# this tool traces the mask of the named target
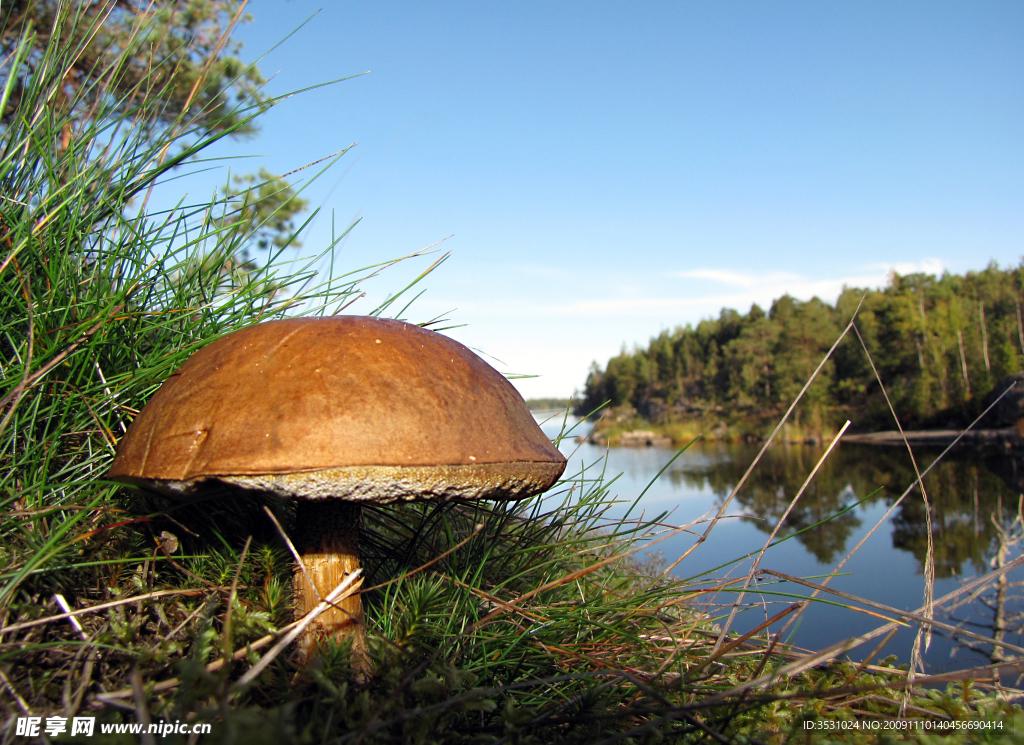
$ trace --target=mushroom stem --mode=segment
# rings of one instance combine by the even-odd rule
[[[306,571],[296,567],[293,584],[296,602],[296,616],[300,618],[310,611],[344,579],[345,575],[360,567],[358,540],[361,509],[360,505],[334,499],[298,500],[295,543]],[[351,640],[351,662],[354,676],[359,683],[364,682],[373,673],[366,641],[360,594],[354,593],[320,615],[299,639],[300,655],[307,663],[315,657],[317,647],[330,638]],[[311,587],[306,574],[312,579],[317,591]]]

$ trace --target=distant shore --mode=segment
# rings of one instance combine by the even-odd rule
[[[977,430],[962,432],[958,430],[897,431],[844,434],[842,442],[852,444],[885,445],[901,445],[904,441],[917,445],[948,445],[959,437],[961,442],[974,445],[1000,445],[1008,449],[1024,446],[1024,439],[1016,428]],[[669,447],[687,443],[699,435],[678,438],[667,435],[655,426],[651,429],[623,430],[610,435],[595,428],[589,435],[575,437],[578,442],[587,441],[593,444],[627,447]],[[734,437],[713,432],[702,437],[708,441],[743,442],[762,441],[763,437],[746,436]],[[781,438],[782,443],[818,445],[825,439],[817,436],[793,436],[786,432]]]
[[[638,417],[618,416],[611,412],[599,418],[589,433],[575,437],[577,442],[587,441],[595,444],[628,447],[668,447],[684,444],[699,436],[708,441],[743,442],[763,441],[765,435],[754,434],[749,426],[730,426],[722,422],[711,424],[697,420],[659,425],[652,424]],[[845,434],[841,441],[852,444],[899,445],[905,441],[919,445],[947,445],[960,437],[961,442],[976,445],[1001,445],[1007,448],[1024,447],[1024,430],[1014,427],[963,431],[954,429],[907,430],[902,432],[895,430]],[[812,431],[796,425],[786,425],[780,435],[783,442],[816,445],[833,437],[835,432]],[[533,412],[565,410],[567,401],[559,399],[532,399],[527,402]]]
[[[1012,428],[972,430],[965,432],[950,429],[900,432],[896,431],[885,431],[869,433],[848,434],[843,437],[843,442],[883,445],[900,444],[905,440],[914,444],[949,444],[961,436],[961,441],[969,442],[973,444],[1004,444],[1011,446],[1020,443],[1022,439],[1021,432],[1016,428]]]
[[[684,445],[699,437],[708,442],[762,442],[772,428],[762,429],[746,425],[693,421],[655,425],[640,419],[616,421],[614,417],[606,417],[598,422],[588,433],[574,438],[579,442],[585,441],[603,446],[644,447],[670,447]],[[902,432],[895,430],[844,434],[842,442],[852,444],[883,445],[901,445],[904,441],[916,445],[944,446],[960,438],[960,442],[976,446],[994,446],[1012,449],[1024,448],[1024,434],[1016,427],[994,429],[981,429],[964,432],[954,429],[906,430]],[[793,424],[785,424],[775,441],[791,444],[821,445],[831,440],[839,431],[817,428],[809,428]]]

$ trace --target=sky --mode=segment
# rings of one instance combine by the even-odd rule
[[[238,30],[243,60],[257,61],[274,96],[366,71],[364,75],[288,97],[261,118],[259,137],[217,147],[236,171],[285,173],[356,143],[340,161],[302,193],[322,212],[302,236],[302,256],[318,252],[331,242],[331,226],[360,222],[334,254],[335,266],[357,268],[435,245],[452,256],[423,281],[426,292],[405,315],[416,323],[442,315],[461,327],[446,331],[505,373],[537,376],[513,381],[525,397],[566,397],[583,388],[589,367],[677,325],[696,323],[728,306],[742,312],[784,294],[834,302],[843,286],[883,287],[889,271],[964,272],[989,265],[1017,266],[1024,249],[1024,2],[885,2],[373,2],[250,0],[251,22]],[[347,311],[366,312],[436,260],[437,254],[400,265],[372,281],[368,298]],[[203,174],[189,189],[203,190],[202,178],[223,180],[225,170]]]

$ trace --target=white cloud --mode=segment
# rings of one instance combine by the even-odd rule
[[[742,274],[730,270],[714,269],[699,269],[695,270],[675,272],[671,275],[685,278],[704,279],[746,287],[752,287],[766,283],[776,283],[784,281],[792,281],[801,279],[800,275],[784,272],[777,272],[761,276]]]
[[[723,307],[746,312],[754,302],[767,309],[775,299],[788,294],[802,301],[816,297],[833,304],[845,287],[872,288],[885,287],[891,270],[903,274],[918,272],[941,274],[945,267],[940,259],[926,259],[916,262],[881,263],[864,266],[865,272],[830,278],[813,278],[790,272],[779,271],[761,275],[747,274],[725,269],[706,268],[672,273],[671,278],[682,277],[703,280],[704,284],[674,288],[653,278],[594,291],[600,283],[584,284],[588,289],[581,293],[578,287],[566,287],[557,293],[529,292],[518,286],[514,292],[495,292],[492,284],[490,294],[459,298],[459,311],[451,317],[464,321],[470,316],[529,319],[546,318],[605,318],[619,316],[660,318],[669,323],[694,322],[703,317],[716,316]],[[453,304],[425,296],[416,303],[420,311],[448,311]],[[733,285],[732,291],[716,292],[717,287],[709,282]]]
[[[757,303],[766,309],[774,299],[786,294],[802,300],[818,297],[833,304],[845,287],[881,287],[886,283],[888,270],[871,275],[849,276],[832,279],[812,279],[795,275],[768,275],[745,291],[722,294],[691,294],[684,297],[675,296],[612,298],[590,300],[549,308],[548,312],[560,312],[566,315],[609,315],[660,316],[673,311],[697,310],[702,317],[709,315],[717,316],[721,308],[732,308],[745,312],[752,304]]]
[[[943,260],[936,258],[927,258],[920,261],[914,262],[880,263],[872,264],[868,268],[884,271],[887,276],[890,271],[903,275],[915,273],[919,273],[934,274],[940,277],[945,270],[945,266]]]
[[[557,307],[552,309],[568,315],[661,315],[666,311],[696,308],[712,305],[719,307],[732,307],[745,302],[756,295],[749,293],[728,295],[687,297],[612,298],[600,300],[590,300]]]
[[[649,275],[625,269],[613,276],[609,273],[582,274],[579,281],[560,286],[556,292],[535,284],[500,281],[476,282],[474,293],[433,292],[416,301],[416,319],[459,307],[446,316],[465,326],[445,333],[476,349],[491,364],[503,372],[532,373],[540,377],[515,380],[514,385],[527,397],[566,396],[583,385],[592,360],[602,365],[624,345],[645,344],[649,338],[664,329],[717,316],[723,307],[746,312],[754,302],[767,310],[773,300],[787,293],[803,301],[816,296],[832,304],[845,287],[876,288],[885,286],[889,272],[911,273],[920,271],[941,274],[945,265],[935,258],[914,262],[868,264],[855,272],[832,278],[813,278],[791,272],[777,271],[757,276],[725,269],[705,268],[680,273]],[[681,277],[700,281],[682,282]]]

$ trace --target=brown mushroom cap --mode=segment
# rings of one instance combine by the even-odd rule
[[[508,381],[464,346],[440,334],[406,323],[369,317],[339,316],[275,321],[256,325],[225,336],[196,353],[162,385],[122,438],[108,477],[174,494],[188,494],[209,479],[306,499],[340,498],[377,503],[424,499],[521,498],[550,488],[565,468],[565,459],[538,427],[521,397]]]

